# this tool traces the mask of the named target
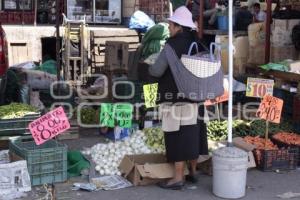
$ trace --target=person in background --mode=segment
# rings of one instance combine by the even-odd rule
[[[253,7],[254,12],[253,15],[253,21],[254,23],[263,22],[266,20],[266,13],[263,11],[261,9],[260,3],[255,3]]]
[[[237,9],[236,17],[236,30],[242,31],[246,31],[248,30],[248,26],[253,22],[253,16],[251,12],[249,11],[247,6],[244,6]]]
[[[200,118],[193,120],[193,123],[186,125],[179,125],[177,130],[173,130],[176,123],[170,115],[166,116],[170,123],[169,129],[164,131],[165,144],[166,148],[166,155],[168,162],[175,164],[175,172],[173,178],[166,182],[159,183],[160,188],[177,190],[181,189],[184,185],[185,180],[193,183],[197,182],[196,173],[197,160],[200,155],[207,155],[208,153],[207,137],[206,126],[203,120],[204,112],[204,107],[196,105],[195,109],[191,110],[191,112],[199,113]],[[148,71],[151,76],[157,78],[158,86],[158,91],[160,98],[160,109],[165,103],[170,104],[175,107],[178,103],[181,105],[190,105],[194,106],[198,103],[182,97],[178,97],[179,90],[178,89],[167,58],[166,47],[164,47],[155,63],[149,67]],[[167,41],[166,44],[170,46],[178,57],[180,59],[183,54],[187,54],[192,43],[196,41],[196,32],[194,31],[196,28],[192,18],[192,14],[184,5],[175,10],[174,15],[169,20],[170,37]],[[190,166],[190,174],[185,177],[184,172],[186,161]],[[161,122],[164,124],[164,117]]]

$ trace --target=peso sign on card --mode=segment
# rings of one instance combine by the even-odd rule
[[[272,96],[267,95],[267,96],[264,97],[257,112],[257,116],[261,118],[261,119],[265,119],[267,121],[275,123],[280,123],[282,110],[283,106],[283,100],[280,99]]]
[[[29,124],[29,129],[33,137],[36,144],[40,145],[54,137],[62,133],[70,128],[70,124],[62,106],[57,108],[49,112],[38,119],[34,121]]]
[[[273,95],[274,80],[265,79],[253,78],[248,78],[247,81],[246,96],[249,97],[253,97],[262,98],[266,95]]]

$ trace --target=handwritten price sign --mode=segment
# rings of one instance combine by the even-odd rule
[[[54,137],[62,133],[70,128],[70,124],[66,115],[63,108],[59,107],[54,110],[50,112],[49,112],[38,119],[34,121],[29,124],[29,129],[37,145],[40,145]]]
[[[103,103],[101,104],[100,121],[100,125],[104,127],[115,127],[116,123],[119,127],[126,128],[131,128],[132,124],[133,112],[133,106],[130,104],[115,104]]]
[[[204,103],[205,106],[209,106],[224,102],[228,101],[229,99],[229,94],[227,90],[225,90],[224,94],[221,96],[214,99],[208,100],[207,99]]]
[[[265,79],[253,78],[249,78],[248,77],[247,82],[246,96],[251,97],[263,98],[266,95],[270,95],[272,96],[273,94],[274,80]]]
[[[116,104],[114,107],[114,111],[118,126],[124,128],[131,128],[132,124],[132,120],[133,116],[132,117],[133,110],[133,106],[129,104]]]
[[[283,100],[280,99],[272,96],[266,95],[263,99],[262,103],[261,103],[259,108],[257,112],[257,116],[262,119],[264,119],[267,121],[275,123],[280,123],[281,116],[283,105]]]
[[[113,104],[106,103],[102,103],[101,106],[100,120],[100,124],[101,126],[110,127],[114,127],[115,122],[114,121],[114,109]]]
[[[145,104],[146,108],[152,108],[156,106],[157,95],[158,87],[158,83],[154,83],[156,84],[151,84],[145,85],[144,84],[143,89],[145,100]]]

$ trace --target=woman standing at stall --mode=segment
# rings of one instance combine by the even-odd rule
[[[166,182],[158,184],[159,186],[165,189],[181,189],[184,185],[184,181],[197,182],[196,171],[197,160],[200,154],[204,155],[208,154],[206,127],[203,121],[204,110],[203,106],[198,107],[197,103],[178,95],[178,90],[166,54],[166,48],[164,48],[155,63],[149,69],[150,75],[159,78],[158,83],[160,98],[160,108],[164,108],[166,110],[175,110],[175,113],[169,112],[169,113],[178,115],[182,117],[187,114],[195,113],[190,120],[184,122],[171,115],[165,115],[162,121],[165,134],[166,155],[169,162],[174,163],[175,167],[175,173],[173,178]],[[184,5],[175,10],[174,15],[169,20],[170,37],[166,44],[170,46],[178,57],[180,59],[183,54],[187,54],[192,43],[196,41],[196,35],[193,30],[197,28],[193,22],[191,13]],[[184,177],[185,162],[189,162],[190,172],[188,176]],[[197,118],[199,113],[200,118]]]

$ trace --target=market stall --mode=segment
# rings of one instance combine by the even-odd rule
[[[108,33],[102,35],[92,34],[93,43],[91,49],[99,54],[94,56],[93,65],[90,71],[85,61],[76,67],[80,51],[74,50],[70,41],[67,57],[73,58],[74,67],[70,69],[44,65],[34,69],[13,69],[17,77],[27,76],[19,84],[13,85],[18,79],[10,80],[9,89],[5,88],[7,93],[6,104],[19,100],[9,93],[27,86],[31,99],[21,94],[26,104],[13,104],[0,106],[0,136],[6,139],[10,136],[18,136],[9,138],[9,149],[12,163],[27,159],[27,171],[32,186],[65,182],[72,176],[87,177],[88,183],[74,183],[73,188],[91,191],[120,189],[131,186],[150,185],[173,177],[174,166],[167,161],[163,127],[157,103],[158,84],[156,79],[147,78],[148,67],[154,64],[170,35],[167,24],[159,23],[147,28],[140,45],[135,34],[131,42],[122,41],[126,36],[121,33],[109,38],[113,41],[107,41]],[[233,30],[233,2],[229,0],[229,34],[224,30],[203,30],[203,34],[217,34],[216,41],[223,49],[216,45],[216,53],[220,50],[220,57],[209,59],[214,56],[213,47],[202,61],[207,61],[212,66],[222,67],[226,77],[222,76],[224,95],[214,98],[204,99],[206,113],[205,120],[208,132],[209,154],[200,156],[198,162],[199,168],[203,167],[203,161],[208,166],[205,172],[213,175],[214,195],[229,198],[241,197],[245,195],[247,169],[255,167],[263,171],[294,170],[299,167],[299,108],[299,61],[280,63],[266,63],[264,54],[265,28],[264,23],[251,24],[247,32]],[[86,15],[87,21],[93,23],[120,23],[120,2],[114,1],[115,6],[109,1],[74,1],[68,0],[68,16],[73,20],[83,19]],[[278,31],[278,21],[274,19],[272,44],[273,58],[281,59],[282,49],[299,55],[299,51],[294,50],[291,41],[277,41],[275,36],[290,34],[293,28],[284,20],[285,31]],[[77,153],[58,138],[71,131],[72,125],[76,127],[77,136],[65,137],[79,143],[82,136],[91,133],[97,136],[92,145],[85,148],[76,146]],[[79,25],[66,28],[65,42],[70,39],[84,51],[89,47],[80,44],[79,34],[85,35],[84,31],[77,33]],[[233,164],[239,168],[231,169],[230,177],[227,171]],[[239,183],[238,189],[232,187],[229,183]],[[263,63],[249,64],[249,59]],[[189,168],[184,168],[184,174],[188,174]],[[115,185],[108,185],[109,181],[115,181]],[[235,77],[243,82],[234,81]],[[57,53],[58,61],[61,56]]]

